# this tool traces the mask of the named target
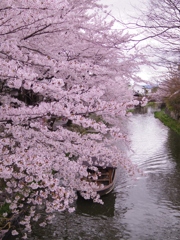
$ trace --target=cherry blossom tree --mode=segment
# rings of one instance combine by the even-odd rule
[[[38,221],[39,217],[35,207],[43,205],[47,214],[68,209],[70,212],[74,210],[73,203],[77,196],[77,191],[85,191],[84,197],[100,202],[99,196],[93,191],[93,184],[81,180],[87,175],[85,162],[93,166],[92,157],[96,156],[97,163],[105,167],[109,162],[116,167],[119,163],[127,168],[130,163],[124,159],[123,154],[113,143],[116,139],[120,141],[125,141],[126,137],[121,125],[117,126],[115,119],[126,117],[126,109],[133,106],[132,95],[128,90],[129,81],[136,78],[136,74],[142,61],[141,56],[134,52],[128,52],[128,46],[131,36],[124,30],[113,30],[114,21],[107,20],[109,15],[106,11],[106,7],[93,0],[68,0],[64,1],[58,0],[7,0],[0,0],[0,86],[1,90],[0,99],[0,175],[2,190],[6,192],[6,200],[10,205],[11,212],[18,215],[25,207],[28,213],[20,223],[25,226],[25,231],[31,231],[31,220]],[[48,214],[47,221],[52,218]],[[43,226],[47,223],[39,223]],[[18,234],[15,230],[12,234]]]
[[[179,40],[179,35],[180,3],[178,0],[162,0],[158,1],[152,0],[147,1],[147,7],[145,11],[144,8],[141,12],[141,16],[136,21],[134,24],[135,28],[138,28],[141,32],[141,36],[137,37],[138,43],[143,41],[145,41],[149,47],[149,54],[156,63],[162,66],[167,66],[172,65],[176,67],[179,65],[179,47],[180,49]]]
[[[173,67],[173,69],[172,70],[160,86],[159,90],[159,94],[161,97],[161,101],[162,99],[166,106],[166,111],[169,115],[171,111],[172,112],[171,114],[176,120],[179,118],[180,114],[179,115],[180,111],[180,79],[179,68],[176,72]]]
[[[145,50],[143,49],[152,65],[155,68],[153,80],[157,80],[158,83],[160,83],[159,90],[155,93],[153,97],[158,101],[166,100],[167,103],[176,108],[178,112],[179,82],[179,67],[180,45],[179,41],[180,35],[179,29],[180,11],[180,2],[177,0],[161,0],[157,1],[153,0],[149,0],[146,5],[145,9],[142,8],[140,17],[136,18],[134,22],[129,24],[128,26],[141,33],[133,39],[136,46],[142,44],[145,46]]]

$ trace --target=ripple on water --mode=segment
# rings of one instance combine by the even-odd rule
[[[172,161],[172,157],[170,153],[164,154],[164,152],[159,152],[155,155],[145,159],[144,162],[139,161],[138,166],[139,167],[146,173],[156,173],[163,172],[165,173],[173,171],[176,165],[176,163]]]

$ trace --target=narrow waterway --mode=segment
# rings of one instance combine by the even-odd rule
[[[35,227],[31,235],[30,240],[39,240],[43,239],[52,240],[121,240],[171,240],[180,239],[180,136],[170,130],[162,124],[159,120],[154,118],[151,108],[143,113],[137,113],[132,116],[131,120],[128,124],[128,129],[131,141],[131,149],[128,153],[129,157],[144,173],[137,178],[128,176],[123,170],[119,169],[115,188],[112,193],[103,198],[105,203],[103,206],[80,199],[77,202],[77,211],[71,214],[67,213],[57,214],[55,219],[53,225],[49,226],[44,229]]]

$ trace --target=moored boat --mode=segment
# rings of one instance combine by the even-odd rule
[[[99,184],[101,187],[96,189],[96,192],[101,196],[105,195],[109,193],[113,190],[114,186],[115,173],[116,169],[112,167],[105,167],[107,168],[98,167],[98,169],[101,174],[96,181],[98,186]]]
[[[82,180],[84,180],[88,182],[92,182],[96,183],[97,187],[93,187],[93,191],[97,192],[100,196],[101,196],[105,195],[109,193],[113,190],[115,182],[115,177],[116,169],[117,168],[110,164],[109,164],[105,167],[100,166],[96,164],[92,165],[94,166],[96,170],[95,171],[91,165],[91,167],[87,167],[88,176],[83,178]],[[97,158],[93,157],[93,161],[95,162],[94,160]]]

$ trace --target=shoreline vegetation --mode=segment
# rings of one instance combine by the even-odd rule
[[[176,132],[178,134],[180,134],[180,120],[177,120],[173,118],[167,113],[166,108],[162,107],[163,103],[158,103],[154,101],[150,101],[143,107],[139,106],[136,108],[130,109],[129,108],[127,112],[129,112],[134,113],[138,108],[142,108],[153,107],[153,108],[158,107],[159,110],[154,112],[154,117],[160,120],[164,125],[168,127],[172,130]]]
[[[155,118],[157,118],[166,126],[173,130],[177,133],[180,134],[180,122],[172,118],[166,114],[164,109],[160,110],[162,111],[158,111],[154,113]]]

